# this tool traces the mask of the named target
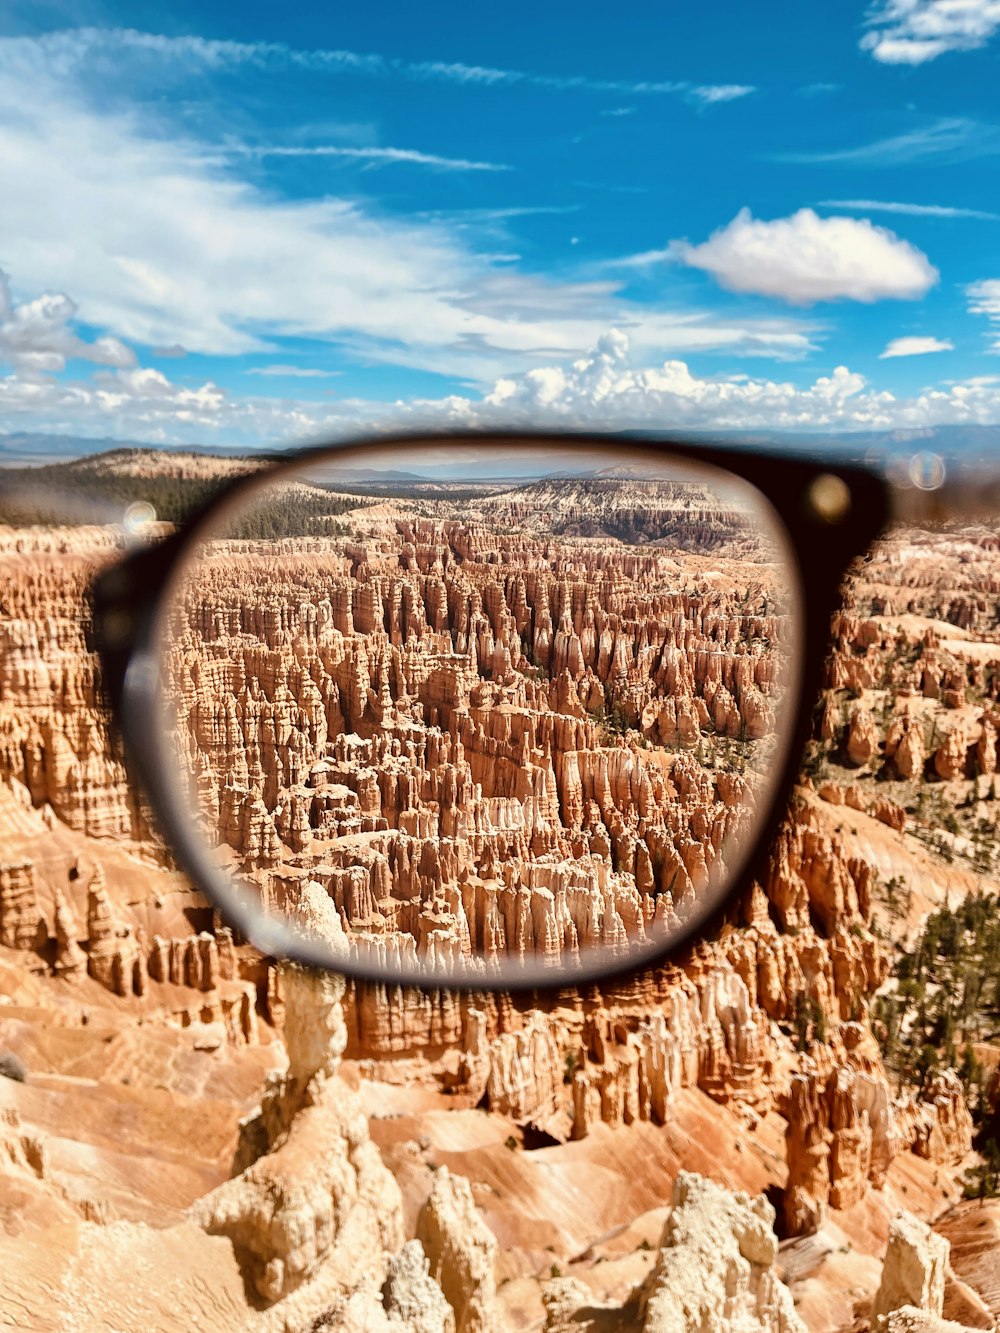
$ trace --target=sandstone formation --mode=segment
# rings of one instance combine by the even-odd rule
[[[924,1100],[892,1095],[877,1050],[858,1024],[847,1024],[843,1032],[844,1048],[819,1048],[793,1076],[786,1100],[788,1180],[784,1195],[784,1226],[789,1235],[815,1232],[824,1222],[828,1205],[843,1211],[862,1199],[870,1185],[881,1189],[894,1156],[905,1150],[957,1165],[971,1151],[972,1123],[957,1077],[948,1070],[933,1081]]]
[[[88,634],[88,585],[96,569],[115,555],[114,542],[85,530],[63,538],[51,551],[17,550],[25,541],[0,542],[4,573],[4,603],[0,629],[0,776],[27,793],[37,808],[48,807],[60,822],[81,834],[101,838],[149,838],[148,824],[108,732],[98,696],[96,660]]]
[[[542,1301],[545,1313],[544,1333],[578,1333],[582,1323],[580,1311],[593,1307],[593,1293],[579,1279],[571,1277],[556,1277],[545,1283],[542,1293]]]
[[[53,966],[56,974],[71,979],[79,977],[87,969],[87,958],[78,942],[76,921],[66,898],[61,892],[57,891],[54,904],[54,926],[56,954]]]
[[[729,969],[717,966],[697,970],[694,979],[678,974],[662,987],[664,1003],[660,1011],[645,1017],[623,1009],[615,1018],[603,1008],[555,1018],[537,1010],[526,1014],[522,1024],[488,1038],[487,1014],[474,1008],[467,1009],[458,1082],[476,1100],[516,1121],[541,1126],[558,1137],[583,1139],[594,1124],[626,1125],[638,1120],[666,1123],[671,1097],[681,1088],[699,1086],[720,1101],[760,1106],[770,1098],[764,1076],[773,1055],[773,1040],[765,1013],[753,1006],[743,978]]]
[[[44,1179],[47,1172],[47,1154],[45,1138],[24,1129],[18,1112],[12,1107],[0,1106],[0,1164],[4,1169]]]
[[[417,1236],[427,1257],[431,1277],[438,1281],[446,1299],[454,1312],[456,1333],[490,1333],[501,1328],[502,1321],[496,1308],[494,1268],[498,1249],[496,1238],[477,1213],[468,1180],[450,1173],[447,1167],[441,1167],[436,1174],[432,1190],[417,1219]]]
[[[286,1074],[271,1082],[259,1113],[244,1125],[236,1177],[199,1202],[193,1216],[208,1232],[229,1237],[258,1294],[267,1302],[278,1301],[314,1276],[322,1265],[346,1265],[363,1256],[365,1278],[384,1273],[386,1256],[400,1247],[403,1241],[399,1190],[369,1138],[367,1124],[355,1096],[337,1075],[345,1040],[342,1006],[343,980],[289,966],[283,978],[289,1064]]]
[[[773,1231],[774,1211],[766,1199],[733,1194],[708,1179],[682,1172],[674,1184],[673,1206],[664,1229],[656,1264],[640,1295],[639,1307],[644,1333],[688,1333],[692,1329],[766,1330],[770,1333],[805,1333],[805,1327],[795,1312],[790,1294],[774,1273],[778,1245]]]
[[[969,1333],[968,1326],[930,1314],[913,1306],[903,1306],[884,1316],[880,1316],[872,1326],[876,1333]]]
[[[949,1253],[948,1242],[915,1217],[906,1213],[901,1213],[892,1221],[881,1281],[872,1306],[872,1318],[876,1320],[907,1305],[929,1315],[940,1316],[942,1312]]]
[[[993,820],[1000,682],[996,540],[910,533],[884,544],[847,590],[816,728],[825,759],[801,788],[760,885],[748,887],[716,935],[640,976],[579,990],[510,996],[490,990],[499,961],[572,958],[595,942],[620,957],[697,905],[761,802],[782,719],[787,604],[740,517],[699,499],[681,523],[655,494],[558,482],[452,501],[408,495],[341,514],[337,528],[263,541],[243,533],[201,566],[173,626],[172,679],[185,721],[177,743],[224,843],[219,853],[269,906],[340,953],[414,959],[481,977],[478,992],[319,983],[257,954],[170,868],[109,732],[88,620],[86,580],[122,541],[110,529],[0,531],[0,999],[0,1039],[43,1077],[0,1089],[18,1110],[0,1156],[0,1192],[36,1191],[0,1244],[14,1296],[54,1326],[119,1327],[92,1314],[132,1257],[139,1266],[135,1325],[186,1331],[218,1271],[227,1314],[205,1327],[377,1329],[499,1327],[503,1309],[560,1327],[627,1327],[640,1299],[599,1294],[603,1278],[549,1277],[629,1216],[613,1210],[641,1174],[645,1209],[667,1201],[683,1148],[684,1116],[721,1117],[720,1158],[753,1195],[767,1183],[789,1234],[839,1231],[867,1255],[880,1218],[901,1197],[928,1216],[954,1187],[972,1130],[959,1078],[945,1068],[908,1087],[877,1051],[871,1009],[888,992],[898,940],[947,895],[996,887],[972,821]],[[210,1130],[225,1099],[260,1108],[223,1147],[226,1166],[176,1199],[170,1154],[128,1171],[111,1153],[164,1140],[174,1106]],[[774,1328],[785,1298],[767,1259],[772,1216],[752,1200],[711,1210],[744,1218],[751,1254],[722,1239],[736,1326]],[[78,1278],[54,1306],[42,1257],[66,1245]],[[50,1151],[39,1121],[63,1094],[71,1105]],[[168,1254],[170,1305],[142,1305],[155,1286]],[[655,1254],[665,1310],[678,1262]],[[809,1279],[810,1287],[841,1281],[830,1262]],[[406,1169],[398,1138],[424,1139]],[[373,1140],[399,1175],[403,1204]]]
[[[407,1243],[391,1261],[383,1291],[383,1305],[391,1327],[393,1323],[413,1333],[456,1333],[455,1313],[438,1284],[430,1277],[429,1262],[419,1241],[414,1240]]]
[[[44,922],[38,908],[34,882],[33,863],[28,859],[16,863],[0,865],[0,941],[5,947],[28,951],[39,949],[45,937]]]
[[[785,593],[748,531],[741,540],[738,516],[682,509],[691,500],[676,483],[640,495],[609,482],[573,486],[571,499],[531,485],[485,500],[474,522],[371,514],[348,539],[286,539],[278,554],[244,541],[214,542],[192,569],[171,616],[164,685],[179,718],[172,739],[181,771],[191,774],[204,820],[216,830],[222,856],[254,883],[265,911],[295,917],[305,881],[321,884],[340,915],[353,952],[489,977],[503,961],[569,962],[597,947],[618,958],[674,927],[725,874],[725,863],[748,835],[774,743],[787,663]],[[663,537],[639,549],[578,534],[585,506],[598,524],[606,511],[652,532],[659,505]],[[552,539],[553,506],[567,536]]]

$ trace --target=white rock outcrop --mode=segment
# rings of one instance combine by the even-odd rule
[[[436,1173],[433,1188],[418,1217],[416,1233],[429,1262],[430,1276],[438,1283],[454,1312],[456,1333],[497,1333],[501,1326],[500,1315],[495,1302],[495,1265],[499,1242],[476,1209],[469,1181],[442,1166]]]
[[[949,1242],[912,1214],[901,1212],[892,1220],[880,1284],[872,1305],[872,1322],[904,1307],[912,1307],[929,1315],[940,1316],[943,1309],[946,1274],[950,1251]]]
[[[639,1293],[639,1309],[644,1333],[802,1333],[807,1333],[794,1308],[791,1294],[773,1271],[778,1248],[774,1230],[775,1211],[765,1197],[730,1192],[713,1181],[692,1173],[680,1172],[674,1184],[673,1207],[664,1227],[656,1264]]]
[[[384,1311],[391,1324],[413,1333],[455,1333],[455,1315],[437,1282],[430,1276],[429,1262],[419,1241],[414,1240],[407,1243],[390,1263],[388,1276],[383,1288]]]
[[[879,1316],[871,1326],[875,1333],[972,1333],[968,1326],[944,1319],[911,1306],[904,1306],[885,1316]]]
[[[376,1287],[385,1277],[388,1257],[403,1244],[402,1202],[399,1188],[372,1141],[358,1096],[337,1075],[346,1035],[341,1004],[344,979],[288,964],[281,973],[289,1070],[270,1083],[258,1115],[244,1123],[238,1157],[239,1173],[197,1203],[192,1216],[208,1233],[229,1237],[260,1298],[275,1303],[322,1274],[330,1296],[341,1291],[345,1297],[363,1282]]]

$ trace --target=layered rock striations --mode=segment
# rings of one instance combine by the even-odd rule
[[[0,531],[0,565],[4,587],[3,614],[0,618],[0,779],[26,790],[36,808],[48,807],[62,824],[89,837],[124,840],[149,839],[149,826],[137,792],[109,735],[106,711],[99,696],[98,671],[89,622],[89,585],[97,569],[117,554],[106,536],[72,531],[45,550],[35,551],[27,541],[4,541]]]

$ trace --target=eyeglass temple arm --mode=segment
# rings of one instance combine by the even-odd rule
[[[940,483],[926,488],[914,484],[907,478],[904,483],[894,482],[889,485],[890,523],[938,526],[959,521],[978,520],[1000,526],[1000,471],[996,468],[963,467],[958,463],[944,465],[943,477]]]

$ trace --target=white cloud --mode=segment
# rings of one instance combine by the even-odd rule
[[[962,162],[1000,153],[1000,129],[996,125],[962,117],[946,117],[920,124],[906,132],[852,147],[813,151],[784,152],[773,155],[773,160],[796,164],[845,164],[871,168],[889,168],[929,160]]]
[[[116,70],[109,64],[103,86],[92,97],[79,74],[78,33],[51,40],[0,40],[0,196],[4,203],[4,262],[26,290],[55,288],[73,293],[91,323],[130,343],[221,355],[276,351],[276,340],[288,336],[332,342],[366,358],[489,383],[505,371],[584,351],[612,321],[628,325],[635,344],[663,354],[714,348],[785,358],[802,356],[813,347],[812,329],[796,319],[734,319],[688,310],[667,311],[621,299],[617,283],[560,281],[519,271],[472,248],[474,241],[452,217],[395,217],[358,198],[282,199],[237,174],[231,157],[160,120],[156,97],[118,109],[113,93]],[[224,59],[210,43],[205,60]]]
[[[885,430],[960,423],[993,424],[1000,422],[1000,382],[988,378],[954,383],[946,389],[931,388],[908,400],[871,386],[862,375],[840,366],[805,386],[748,376],[715,378],[696,375],[684,361],[670,360],[656,367],[634,367],[627,339],[620,331],[611,330],[588,355],[568,365],[549,366],[501,379],[470,415],[486,424],[584,424],[619,429],[646,427],[664,429]]]
[[[244,66],[257,69],[281,67],[373,77],[391,77],[489,88],[527,85],[558,92],[580,91],[624,96],[676,95],[700,104],[730,101],[756,91],[749,85],[701,85],[688,80],[617,80],[578,75],[546,75],[525,71],[441,61],[411,62],[374,53],[360,53],[342,49],[304,49],[273,42],[239,42],[190,36],[173,37],[117,28],[76,28],[32,37],[4,39],[16,59],[26,65],[43,61],[46,67],[70,74],[83,62],[97,58],[151,60],[217,70]]]
[[[498,172],[511,170],[508,165],[460,158],[453,158],[417,150],[392,147],[356,147],[324,144],[309,146],[257,145],[226,149],[230,152],[258,158],[280,157],[291,158],[336,158],[367,162],[371,164],[401,164],[422,165],[445,170]]]
[[[644,251],[603,262],[603,267],[610,270],[619,269],[632,269],[643,270],[653,268],[676,257],[676,253],[672,247],[668,246],[663,248]]]
[[[869,12],[867,22],[870,29],[861,40],[861,47],[882,63],[919,65],[952,51],[966,51],[981,48],[1000,30],[1000,0],[879,0]]]
[[[67,295],[51,292],[30,300],[14,301],[8,276],[0,269],[0,368],[7,366],[11,372],[0,376],[0,429],[23,429],[154,440],[213,438],[228,431],[263,442],[269,433],[275,440],[296,437],[315,429],[319,418],[292,401],[274,398],[233,400],[212,380],[196,386],[178,384],[156,369],[139,367],[133,350],[110,336],[87,341],[72,329],[77,307]],[[89,363],[96,367],[89,379],[63,377],[62,372],[73,362]],[[259,373],[324,374],[291,367],[262,367]]]
[[[800,305],[844,298],[864,302],[887,298],[910,299],[921,297],[938,280],[938,273],[919,249],[866,219],[821,218],[809,208],[771,222],[756,219],[744,208],[730,224],[712,234],[708,241],[695,247],[684,240],[671,244],[672,255],[687,265],[710,272],[721,285],[734,291],[773,296]]]
[[[948,340],[943,340],[930,336],[904,336],[891,340],[880,355],[880,359],[887,359],[934,353],[954,350],[954,344]]]
[[[946,424],[1000,424],[1000,377],[981,376],[928,389],[907,399],[870,385],[864,376],[842,365],[804,385],[746,374],[714,377],[697,374],[684,360],[670,359],[654,365],[635,363],[626,333],[610,328],[589,353],[570,362],[558,361],[500,378],[485,394],[390,403],[344,399],[334,403],[271,397],[234,398],[217,384],[178,385],[156,370],[134,369],[97,370],[89,380],[68,381],[44,375],[0,377],[0,428],[165,442],[253,448],[406,428],[491,427],[690,430],[766,429],[804,432],[911,429]]]
[[[969,312],[975,314],[985,315],[990,322],[991,327],[997,337],[991,349],[1000,353],[1000,279],[989,279],[976,282],[966,287],[966,293],[969,298]]]
[[[343,372],[296,366],[292,364],[271,364],[250,369],[246,372],[251,376],[297,378],[326,378],[335,376]]]
[[[724,85],[704,85],[694,86],[691,90],[692,95],[701,103],[709,105],[737,100],[752,94],[756,89],[750,85],[730,84]]]
[[[249,447],[288,443],[317,432],[323,419],[321,406],[276,398],[234,399],[212,380],[193,386],[177,384],[155,369],[137,368],[98,371],[89,379],[60,380],[47,375],[26,376],[18,373],[0,377],[0,429],[55,433],[156,442],[231,443]]]
[[[971,208],[861,199],[850,199],[846,200],[825,200],[820,202],[820,207],[839,208],[866,212],[879,211],[888,213],[923,217],[990,220],[1000,222],[1000,214]]]
[[[0,364],[7,362],[21,375],[26,377],[62,371],[69,360],[81,360],[100,365],[128,368],[135,365],[135,355],[115,337],[100,337],[90,342],[82,339],[69,327],[76,313],[76,305],[64,294],[46,293],[30,301],[15,304],[12,297],[9,276],[0,268]]]

